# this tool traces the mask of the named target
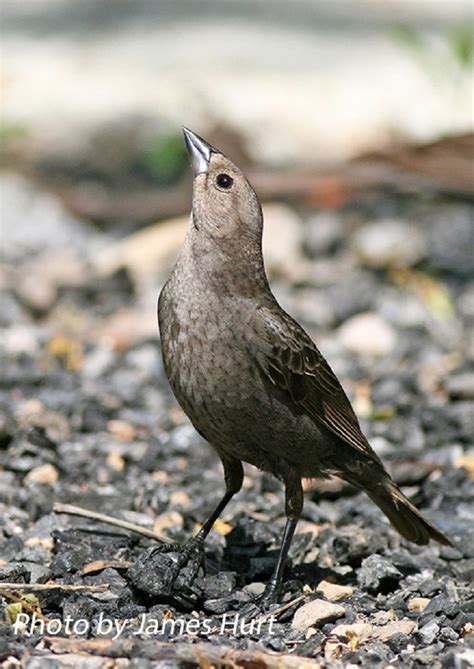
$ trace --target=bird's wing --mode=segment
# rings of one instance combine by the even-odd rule
[[[262,371],[274,385],[288,393],[288,400],[301,407],[317,422],[323,425],[347,444],[371,459],[380,462],[377,456],[368,443],[360,428],[358,420],[340,383],[331,368],[306,332],[287,314],[281,310],[261,308],[257,310],[255,323],[257,334],[265,343],[259,354],[258,362]]]

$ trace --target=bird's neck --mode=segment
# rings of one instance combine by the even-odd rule
[[[185,267],[190,283],[221,295],[251,297],[262,297],[271,294],[265,271],[260,239],[251,243],[235,239],[225,239],[215,240],[205,237],[197,230],[189,229],[177,265],[177,271],[183,271]]]

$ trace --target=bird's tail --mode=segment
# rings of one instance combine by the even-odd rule
[[[420,513],[420,512],[407,498],[392,480],[388,479],[371,489],[366,489],[367,494],[384,513],[397,531],[406,539],[420,545],[426,545],[432,539],[443,545],[452,547],[452,544],[448,538]]]

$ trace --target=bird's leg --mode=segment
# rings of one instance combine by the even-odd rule
[[[241,488],[243,480],[243,470],[242,463],[237,459],[221,456],[223,465],[226,485],[226,492],[209,517],[195,536],[184,544],[164,544],[157,547],[154,553],[174,553],[178,555],[167,584],[167,589],[171,590],[182,569],[186,566],[190,567],[189,572],[185,580],[188,587],[192,584],[204,560],[204,542],[215,522],[231,499]]]
[[[271,603],[278,598],[280,588],[290,546],[303,506],[303,491],[300,476],[291,470],[285,477],[285,510],[287,518],[277,562],[272,576],[268,582],[261,598],[260,603],[267,604]]]

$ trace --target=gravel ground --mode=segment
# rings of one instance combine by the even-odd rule
[[[167,566],[145,571],[140,562],[156,542],[108,524],[52,511],[57,501],[116,516],[182,542],[192,534],[223,493],[223,481],[219,461],[192,428],[170,395],[161,363],[155,320],[155,298],[169,267],[162,263],[152,278],[130,268],[98,273],[94,259],[100,251],[117,243],[112,233],[102,233],[69,217],[57,202],[12,175],[4,178],[6,225],[0,318],[4,327],[0,438],[0,581],[7,583],[50,583],[106,587],[80,591],[48,590],[26,595],[12,586],[0,586],[0,655],[10,667],[103,666],[109,656],[121,667],[180,666],[301,666],[305,657],[309,666],[420,667],[466,668],[474,664],[474,599],[470,587],[474,574],[473,405],[472,346],[467,335],[474,321],[474,287],[472,283],[472,207],[462,202],[415,196],[366,196],[337,212],[294,210],[284,246],[295,251],[290,261],[274,267],[272,283],[280,300],[311,332],[345,385],[373,445],[406,493],[452,540],[456,548],[413,546],[403,541],[364,495],[336,481],[308,481],[304,512],[293,543],[282,604],[290,604],[274,618],[254,623],[234,616],[257,597],[272,569],[285,519],[282,486],[267,475],[247,467],[244,486],[211,532],[206,548],[206,573],[199,576],[191,593],[178,588],[171,598],[161,592]],[[277,235],[268,240],[268,252],[278,255]],[[36,611],[39,622],[32,628],[31,618]]]

